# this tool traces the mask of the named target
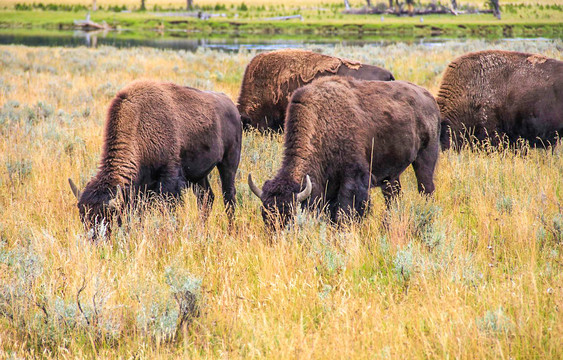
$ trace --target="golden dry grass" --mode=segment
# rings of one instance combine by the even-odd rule
[[[437,190],[433,199],[426,201],[418,195],[412,170],[407,170],[402,178],[404,193],[398,205],[389,212],[389,229],[382,227],[384,208],[379,190],[372,191],[372,211],[362,223],[339,230],[310,214],[299,214],[295,227],[272,236],[264,231],[257,201],[243,182],[250,170],[259,183],[273,176],[280,162],[281,136],[244,133],[242,160],[237,180],[238,206],[234,229],[229,231],[219,195],[207,224],[200,221],[193,194],[185,192],[183,204],[175,208],[156,203],[143,213],[132,214],[127,228],[116,229],[109,241],[93,245],[84,234],[66,178],[71,177],[82,186],[96,171],[102,140],[102,128],[107,105],[116,91],[135,78],[151,78],[225,92],[235,101],[244,67],[255,53],[244,52],[233,54],[204,50],[195,53],[138,48],[120,50],[108,47],[97,49],[30,48],[19,46],[0,46],[0,357],[98,358],[394,358],[515,358],[562,358],[563,316],[563,215],[563,146],[551,151],[531,150],[526,156],[514,151],[442,153],[436,175]],[[563,42],[541,40],[487,43],[476,40],[434,47],[406,45],[325,48],[324,52],[388,67],[396,77],[418,83],[436,93],[442,70],[455,56],[478,49],[497,48],[538,52],[561,60]],[[187,329],[176,334],[179,310],[175,297],[188,291],[197,295],[200,312]],[[220,192],[215,171],[212,181],[216,194]]]

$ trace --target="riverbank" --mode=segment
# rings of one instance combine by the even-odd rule
[[[449,45],[453,43],[462,44],[474,41],[478,37],[458,37],[436,36],[422,37],[400,36],[375,36],[371,35],[357,36],[353,34],[348,34],[337,36],[321,36],[313,34],[296,35],[280,34],[271,34],[267,36],[259,34],[240,34],[236,35],[224,34],[184,33],[170,32],[160,33],[152,31],[95,31],[91,32],[63,30],[27,29],[0,29],[0,45],[17,45],[51,47],[61,46],[70,48],[83,46],[95,48],[103,46],[111,46],[117,48],[146,47],[164,49],[182,50],[192,52],[196,52],[202,49],[215,49],[229,52],[264,51],[286,48],[355,46],[360,47],[376,44],[380,46],[388,46],[400,43],[407,46],[414,45],[422,45],[430,48]],[[492,38],[482,39],[484,43],[501,43],[508,38]],[[527,37],[526,42],[545,40],[545,38]],[[510,38],[521,41],[525,38]]]
[[[428,15],[412,17],[398,17],[394,15],[343,15],[338,8],[325,11],[308,9],[283,12],[263,10],[259,8],[230,8],[204,13],[213,16],[205,20],[197,17],[197,13],[187,13],[155,11],[140,11],[128,12],[103,10],[90,13],[91,20],[117,30],[154,31],[162,32],[230,34],[282,34],[331,36],[351,34],[365,36],[428,36],[513,37],[544,37],[557,38],[563,36],[563,7],[558,5],[544,6],[508,5],[502,8],[502,20],[497,20],[490,14]],[[54,11],[35,9],[29,10],[0,10],[0,28],[50,29],[69,30],[75,27],[74,20],[86,19],[88,11],[84,10],[68,11]],[[300,14],[302,18],[283,21],[271,21],[271,16]]]

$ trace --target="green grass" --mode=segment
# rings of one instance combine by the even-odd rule
[[[273,176],[281,162],[282,136],[244,132],[241,164],[236,182],[238,206],[234,226],[230,230],[219,195],[207,223],[201,222],[192,192],[183,194],[183,204],[173,207],[157,202],[142,213],[132,213],[126,227],[115,230],[109,240],[93,245],[84,233],[67,179],[71,176],[81,188],[95,172],[101,151],[103,122],[109,102],[119,89],[137,78],[150,78],[224,92],[235,101],[245,66],[256,53],[245,51],[233,54],[201,49],[194,53],[143,48],[31,48],[20,46],[0,46],[0,317],[0,358],[57,358],[355,358],[515,358],[562,358],[563,308],[563,145],[551,151],[531,149],[527,155],[509,150],[442,152],[436,173],[436,191],[432,200],[419,197],[411,168],[402,175],[403,195],[386,216],[383,199],[377,188],[371,192],[372,207],[364,222],[337,230],[313,214],[301,213],[294,228],[272,235],[264,230],[258,202],[244,181],[250,171],[259,184]],[[562,60],[561,40],[449,42],[439,47],[403,45],[321,48],[323,52],[386,67],[399,79],[411,80],[436,94],[442,72],[450,61],[465,52],[491,48],[536,52]],[[219,194],[218,176],[214,170],[211,185]],[[182,315],[188,320],[186,328],[178,328]],[[197,309],[187,307],[190,299],[197,299]],[[389,227],[382,226],[384,216],[388,218]]]
[[[98,11],[92,14],[92,20],[100,23],[104,21],[117,29],[152,30],[156,29],[163,31],[180,29],[208,33],[249,33],[272,34],[278,33],[299,34],[340,34],[373,35],[408,35],[412,36],[440,34],[454,36],[534,36],[560,37],[563,33],[563,8],[559,5],[540,6],[512,5],[503,6],[502,20],[497,20],[490,14],[458,15],[427,15],[421,23],[420,17],[398,17],[387,14],[382,22],[380,15],[343,15],[341,7],[332,7],[323,12],[306,9],[300,10],[275,7],[271,9],[255,6],[246,11],[240,11],[235,8],[218,11],[223,12],[228,16],[204,21],[193,18],[163,16],[156,12],[139,12],[125,13],[109,11]],[[0,11],[0,27],[9,28],[29,28],[38,27],[56,29],[73,29],[73,20],[86,17],[86,10],[72,11],[12,10],[6,9]],[[305,19],[276,22],[262,20],[269,16],[302,14]]]

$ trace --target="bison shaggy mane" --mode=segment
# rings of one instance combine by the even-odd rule
[[[299,49],[284,49],[256,55],[247,66],[244,75],[238,102],[238,108],[244,124],[263,130],[270,128],[277,130],[282,128],[285,117],[285,111],[292,93],[298,88],[313,81],[316,77],[335,75],[352,76],[369,80],[395,80],[390,72],[377,66],[365,65],[358,62]]]

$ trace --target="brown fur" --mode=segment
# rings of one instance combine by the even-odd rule
[[[105,128],[103,151],[98,173],[86,186],[79,200],[78,205],[82,219],[91,224],[103,219],[110,200],[115,197],[119,188],[125,190],[129,188],[167,194],[178,197],[182,189],[191,184],[195,184],[204,191],[197,192],[200,205],[205,195],[212,203],[213,195],[206,176],[216,165],[220,171],[226,207],[233,207],[235,203],[234,177],[239,163],[242,132],[239,115],[232,101],[224,94],[202,91],[169,83],[160,83],[148,81],[138,81],[132,83],[118,93],[109,107]]]
[[[285,117],[285,111],[292,93],[298,88],[309,83],[319,76],[341,75],[351,76],[368,80],[394,80],[392,74],[386,70],[378,67],[326,55],[315,53],[311,51],[294,49],[286,49],[260,54],[253,58],[246,68],[238,102],[238,108],[244,123],[262,130],[269,128],[277,129],[282,128]]]
[[[472,134],[479,141],[489,139],[493,144],[497,144],[502,136],[506,135],[512,144],[520,137],[535,145],[541,146],[556,140],[556,133],[563,133],[563,62],[540,55],[505,51],[490,50],[466,54],[450,63],[444,74],[437,99],[443,120],[442,139],[442,148],[450,148],[450,135],[458,146]]]
[[[387,202],[400,190],[399,176],[411,163],[414,167],[420,192],[430,193],[434,192],[433,173],[439,151],[440,115],[434,98],[424,89],[408,82],[359,81],[346,77],[323,77],[297,90],[292,97],[286,120],[285,146],[283,163],[275,178],[265,183],[261,199],[263,203],[265,221],[269,224],[268,213],[280,213],[284,221],[291,217],[290,210],[293,199],[306,175],[310,176],[313,186],[308,206],[326,205],[334,221],[339,221],[342,215],[348,216],[363,215],[368,199],[368,189],[372,186],[381,186]]]

